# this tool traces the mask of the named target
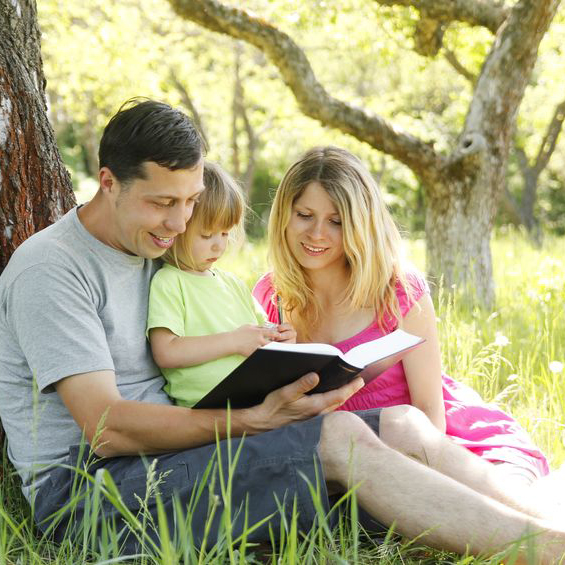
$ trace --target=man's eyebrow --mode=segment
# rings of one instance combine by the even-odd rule
[[[149,197],[152,198],[162,200],[180,200],[180,198],[175,194],[149,194]],[[198,196],[204,191],[203,187],[202,189],[192,194],[190,198],[193,198]]]

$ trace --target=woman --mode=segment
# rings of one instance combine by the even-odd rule
[[[274,323],[290,322],[297,329],[298,341],[329,342],[345,352],[355,346],[389,333],[398,327],[425,338],[426,342],[358,392],[342,406],[342,410],[359,410],[410,403],[424,412],[436,427],[473,452],[490,461],[507,465],[508,471],[529,482],[549,472],[546,458],[532,443],[527,434],[512,418],[492,405],[487,405],[474,391],[442,374],[435,314],[428,287],[422,275],[400,260],[401,238],[373,178],[361,161],[347,151],[334,147],[311,149],[287,171],[276,193],[269,223],[269,252],[274,270],[257,283],[254,294]]]

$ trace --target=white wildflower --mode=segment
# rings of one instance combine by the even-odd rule
[[[500,332],[496,332],[494,344],[497,346],[502,347],[506,346],[510,344],[510,340],[504,335]]]
[[[551,361],[549,364],[549,368],[550,372],[557,374],[558,373],[562,373],[564,368],[564,364],[562,362],[558,361]]]

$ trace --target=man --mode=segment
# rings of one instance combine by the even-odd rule
[[[81,433],[101,459],[90,460],[90,473],[105,468],[117,484],[125,504],[134,511],[146,494],[146,460],[154,460],[161,481],[159,490],[170,525],[174,526],[173,494],[186,505],[214,453],[216,433],[227,436],[228,414],[223,410],[193,410],[172,405],[162,390],[163,381],[152,359],[144,335],[149,284],[159,258],[185,228],[203,186],[202,178],[203,142],[187,116],[163,103],[144,101],[126,105],[109,121],[100,144],[99,190],[92,200],[20,245],[0,278],[0,414],[8,438],[9,456],[22,478],[24,493],[33,506],[35,518],[42,530],[49,527],[52,514],[67,503],[74,475],[70,467],[82,467],[80,451]],[[231,437],[246,435],[233,477],[232,508],[239,509],[248,496],[248,521],[250,525],[273,513],[270,524],[276,533],[281,519],[280,506],[290,514],[295,498],[298,503],[300,528],[308,530],[317,514],[306,483],[322,476],[329,489],[337,492],[357,483],[360,504],[384,525],[396,522],[398,531],[412,538],[426,532],[422,540],[433,546],[461,552],[496,551],[527,534],[535,533],[546,563],[565,552],[565,531],[547,528],[535,515],[541,512],[501,482],[492,467],[447,441],[416,408],[399,407],[356,414],[331,412],[363,385],[361,379],[328,394],[305,395],[317,382],[317,376],[309,373],[293,384],[270,394],[260,406],[230,412]],[[198,544],[204,539],[208,497],[191,502],[193,537]],[[53,529],[57,540],[78,524],[86,506],[83,500],[70,522],[68,515]],[[123,553],[137,551],[135,536],[123,537]],[[253,539],[268,539],[269,521],[253,532]],[[222,466],[228,466],[226,442],[220,443]],[[213,544],[219,527],[217,518],[207,538]],[[236,534],[243,527],[243,513],[233,519]],[[328,494],[322,487],[323,509],[329,510]],[[103,504],[102,512],[116,515],[112,505]],[[149,510],[157,512],[154,498],[148,497]],[[426,461],[430,468],[403,454]]]

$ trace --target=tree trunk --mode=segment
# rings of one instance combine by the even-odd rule
[[[464,295],[475,303],[491,308],[495,301],[491,252],[489,243],[493,217],[496,211],[496,205],[492,199],[486,203],[483,193],[476,186],[470,190],[466,179],[451,179],[448,186],[440,187],[436,186],[431,192],[449,194],[446,198],[428,198],[426,212],[426,252],[427,270],[433,290],[437,291],[441,286],[449,292],[455,289],[462,290]],[[465,195],[475,195],[469,198]]]
[[[15,2],[8,0],[0,0],[0,114],[0,272],[2,271],[15,248],[29,236],[56,220],[75,204],[70,177],[62,163],[55,142],[54,134],[47,117],[45,93],[45,82],[40,51],[40,34],[37,22],[36,5],[33,0],[22,0]]]
[[[535,169],[529,169],[523,176],[524,184],[521,204],[520,208],[522,221],[528,232],[533,238],[537,223],[534,212],[539,175]]]
[[[46,111],[45,86],[40,49],[40,34],[37,22],[36,5],[34,0],[0,0],[0,112],[0,274],[16,247],[32,234],[50,224],[61,216],[75,204],[70,177],[62,163],[55,142],[54,134],[48,120]],[[0,425],[0,451],[3,443],[4,435]]]
[[[490,234],[498,205],[506,186],[506,173],[510,145],[515,125],[515,118],[536,60],[539,43],[550,25],[559,4],[559,0],[540,0],[534,3],[527,0],[521,0],[514,5],[505,24],[499,29],[492,48],[481,69],[459,141],[444,167],[436,174],[432,171],[424,171],[422,177],[431,207],[427,219],[427,252],[428,272],[435,277],[441,273],[448,288],[456,280],[466,293],[476,297],[478,303],[488,308],[494,307],[494,283],[492,277],[492,262],[489,246]],[[433,230],[433,234],[428,232],[428,227]]]

